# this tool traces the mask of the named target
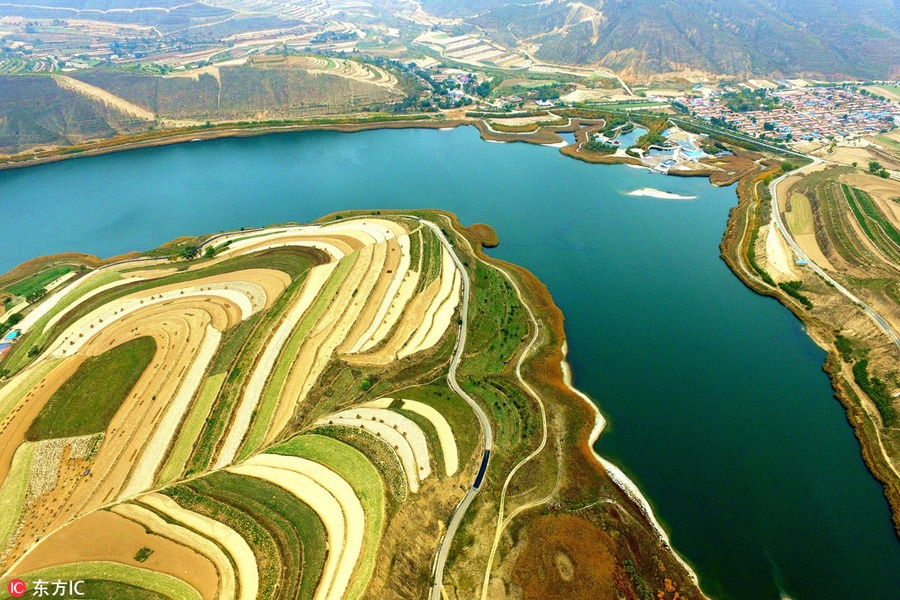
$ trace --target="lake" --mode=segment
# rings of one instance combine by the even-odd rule
[[[555,148],[483,142],[474,127],[453,130],[386,130],[357,133],[307,132],[190,143],[73,160],[0,173],[0,207],[5,233],[0,272],[39,255],[77,250],[102,256],[153,248],[175,237],[291,221],[308,221],[342,209],[437,208],[456,212],[463,223],[484,222],[496,227],[501,245],[490,254],[526,267],[546,283],[564,313],[575,384],[595,400],[610,422],[596,449],[622,467],[644,491],[671,535],[672,544],[695,568],[707,593],[720,598],[751,599],[777,598],[781,590],[800,600],[895,598],[900,588],[900,547],[880,485],[867,473],[854,435],[821,367],[826,356],[807,336],[801,323],[774,300],[756,295],[743,286],[720,259],[718,248],[735,195],[734,188],[718,189],[702,179],[668,177],[621,165],[591,165],[564,157]],[[691,201],[671,201],[625,195],[644,186],[698,198]]]

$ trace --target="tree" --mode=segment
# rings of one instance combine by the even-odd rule
[[[869,162],[869,169],[872,174],[878,174],[883,168],[881,164],[877,161],[873,160]]]
[[[765,122],[763,126],[765,131],[774,131],[775,129],[775,124],[771,122]]]
[[[796,167],[793,163],[787,162],[783,162],[781,166],[781,170],[785,173],[793,170],[797,168]]]

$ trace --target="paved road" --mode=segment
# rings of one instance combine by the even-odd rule
[[[477,416],[483,433],[484,451],[476,478],[464,497],[455,509],[447,530],[438,548],[433,569],[433,586],[429,595],[432,600],[440,600],[444,568],[453,538],[467,509],[478,492],[488,466],[492,444],[492,427],[484,411],[459,385],[456,378],[457,369],[465,347],[470,285],[469,276],[458,256],[438,226],[426,220],[416,219],[433,230],[449,253],[461,275],[462,285],[462,321],[454,353],[450,363],[447,379],[451,388],[468,403]]]
[[[879,314],[843,286],[812,261],[803,251],[795,241],[785,226],[781,217],[776,190],[778,184],[789,176],[823,163],[821,159],[809,156],[814,162],[796,171],[787,173],[772,181],[770,185],[770,190],[772,201],[772,212],[774,221],[778,229],[800,259],[806,262],[809,267],[844,295],[859,306],[883,329],[896,345],[900,348],[900,337]]]

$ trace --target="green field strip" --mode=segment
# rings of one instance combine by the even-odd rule
[[[422,239],[420,230],[415,230],[408,235],[410,246],[409,250],[410,254],[410,264],[409,269],[413,271],[418,271],[420,268],[420,261],[422,249]]]
[[[878,243],[874,235],[870,229],[864,216],[857,205],[853,194],[849,190],[846,185],[842,185],[843,193],[857,221],[865,233],[872,241]]]
[[[797,235],[809,234],[814,233],[814,222],[811,205],[808,199],[805,195],[798,193],[793,193],[790,200],[791,206],[791,210],[785,213],[785,219],[791,232]]]
[[[258,323],[265,314],[261,311],[248,318],[224,333],[222,342],[219,350],[216,354],[209,370],[210,375],[227,374],[232,367],[239,353],[246,343]]]
[[[11,464],[9,472],[0,489],[0,549],[5,546],[17,523],[24,504],[33,457],[39,444],[26,442],[17,448]]]
[[[47,270],[35,274],[23,280],[17,282],[5,288],[5,291],[17,296],[26,296],[33,293],[66,274],[74,270],[74,267],[70,265],[59,265]]]
[[[275,597],[281,574],[281,562],[276,543],[269,532],[254,518],[237,507],[215,499],[209,495],[215,493],[214,486],[205,478],[198,478],[189,483],[167,488],[161,492],[175,500],[181,507],[224,524],[239,534],[251,548],[255,557],[258,571],[259,581],[257,599],[267,599]]]
[[[419,291],[423,290],[433,281],[440,278],[442,267],[442,253],[443,245],[440,241],[435,233],[429,228],[422,228],[423,249],[422,253],[423,257],[422,271],[419,288]]]
[[[350,446],[365,456],[376,468],[380,473],[390,499],[397,504],[405,501],[409,494],[407,478],[401,462],[397,454],[384,440],[365,430],[343,425],[333,425],[323,424],[314,427],[309,433],[331,438]]]
[[[497,373],[503,370],[519,348],[530,328],[526,314],[509,280],[500,271],[478,260],[474,275],[474,298],[470,304],[469,327],[469,336],[467,340],[467,353],[461,365],[461,372],[466,373]]]
[[[33,590],[33,582],[37,580],[50,581],[108,581],[142,589],[162,596],[171,600],[202,600],[200,592],[182,580],[167,574],[113,562],[101,561],[90,561],[50,567],[16,576],[28,584]],[[5,590],[8,580],[4,580],[2,584]],[[49,592],[53,592],[52,584]]]
[[[225,379],[226,373],[221,373],[209,377],[205,380],[198,395],[181,427],[172,450],[159,474],[158,483],[162,485],[172,482],[181,475],[185,469],[193,447],[200,435],[207,418]]]
[[[863,201],[855,188],[850,188],[845,184],[841,184],[844,195],[856,219],[866,234],[879,250],[885,253],[890,259],[900,262],[900,256],[895,245],[891,243],[891,238],[884,226],[885,224],[900,240],[900,235],[876,208],[867,194]],[[878,229],[874,231],[869,220],[870,219]],[[883,223],[878,218],[872,217],[869,211],[881,218]],[[867,212],[865,201],[871,204]]]
[[[8,382],[5,387],[0,388],[0,392],[5,392],[9,389],[8,393],[4,395],[0,401],[0,418],[5,418],[18,402],[37,386],[38,383],[66,359],[60,358],[46,359],[42,361],[29,371],[18,383]]]
[[[900,234],[874,203],[869,194],[862,190],[855,188],[850,188],[856,198],[863,212],[877,223],[886,236],[898,246],[900,246]]]
[[[373,573],[385,517],[385,500],[383,483],[378,471],[365,455],[349,445],[326,436],[311,434],[298,436],[283,444],[271,449],[269,453],[300,457],[315,461],[331,469],[343,477],[353,488],[363,507],[366,517],[366,531],[362,552],[344,599],[356,600],[363,594]]]
[[[150,337],[140,337],[117,346],[97,356],[88,358],[53,394],[29,427],[25,437],[30,441],[87,435],[104,432],[128,395],[148,367],[157,350],[156,341]]]
[[[247,436],[237,456],[237,461],[242,461],[258,448],[264,439],[272,418],[279,404],[284,386],[308,334],[331,304],[335,296],[359,257],[359,253],[355,252],[340,260],[335,269],[311,306],[303,316],[279,355],[254,414]]]
[[[282,557],[287,559],[286,553],[290,555],[290,563],[283,559],[283,584],[279,588],[278,598],[297,598],[301,600],[310,600],[314,595],[323,570],[327,554],[328,543],[324,525],[315,510],[298,499],[285,489],[260,479],[224,472],[216,472],[207,477],[214,486],[216,496],[244,506],[255,514],[266,514],[279,531],[272,533],[283,549]]]

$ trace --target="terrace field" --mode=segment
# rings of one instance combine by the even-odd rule
[[[572,598],[632,596],[647,586],[677,589],[681,598],[700,597],[694,582],[651,525],[644,510],[609,479],[586,445],[593,414],[562,380],[561,319],[545,290],[526,272],[487,259],[479,245],[494,238],[488,227],[465,229],[447,214],[421,211],[413,214],[337,214],[310,225],[287,225],[178,240],[140,258],[89,268],[25,307],[17,327],[23,335],[0,365],[0,580],[52,578],[84,579],[92,598],[249,599],[425,598],[432,592],[436,555],[444,566],[443,595],[461,600],[519,581],[529,595],[548,583],[519,576],[543,537],[562,553],[574,534],[549,534],[547,514],[566,515],[567,531],[601,531],[604,548],[589,571],[577,579]],[[5,278],[7,290],[27,291],[61,272],[48,258]],[[446,527],[457,510],[465,510],[460,529],[448,536]],[[584,510],[584,497],[605,499]],[[486,476],[472,487],[482,466]],[[482,411],[490,428],[479,425]]]

